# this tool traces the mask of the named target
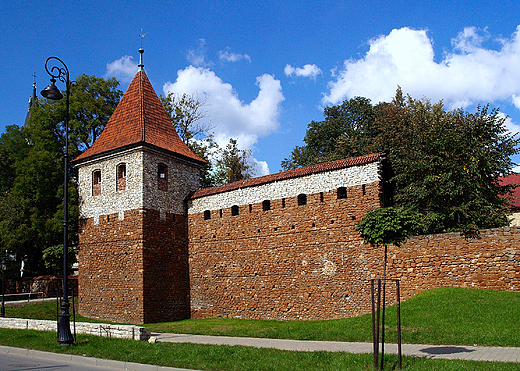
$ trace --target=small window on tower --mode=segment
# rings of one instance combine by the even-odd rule
[[[239,214],[239,206],[235,205],[234,204],[231,208],[231,212],[232,216],[240,215]]]
[[[263,211],[267,211],[271,209],[271,205],[270,200],[264,200],[262,204],[263,210]]]
[[[93,196],[97,196],[101,194],[101,170],[97,170],[93,172],[92,179],[92,194]]]
[[[127,164],[123,163],[117,166],[117,170],[116,179],[117,177],[116,183],[117,181],[116,187],[117,191],[124,190],[126,189],[126,165]]]
[[[158,189],[163,191],[167,191],[168,189],[168,168],[167,166],[163,164],[159,164],[158,167]]]
[[[299,194],[297,197],[299,207],[307,204],[307,195],[305,194]]]

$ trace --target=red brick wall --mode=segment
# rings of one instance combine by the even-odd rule
[[[423,290],[441,287],[460,287],[512,291],[520,291],[520,227],[507,227],[480,231],[478,234],[467,236],[460,233],[453,233],[412,237],[401,247],[390,246],[388,252],[388,269],[390,278],[400,278],[403,291],[403,297],[407,298]]]
[[[248,205],[240,206],[239,215],[233,216],[230,208],[222,210],[222,218],[218,210],[211,212],[211,219],[204,221],[204,213],[189,216],[189,261],[191,292],[191,317],[196,318],[221,316],[274,319],[328,319],[354,316],[370,312],[370,278],[382,278],[384,249],[365,245],[354,227],[368,210],[379,206],[379,186],[367,184],[365,197],[360,187],[348,188],[348,199],[337,199],[336,191],[325,193],[323,203],[320,194],[308,195],[308,205],[298,207],[296,197],[285,200],[286,207],[282,208],[282,200],[271,200],[271,211],[262,211],[262,203],[253,204],[251,214]],[[472,238],[456,233],[414,237],[401,247],[389,246],[388,278],[400,278],[403,300],[425,289],[449,286],[520,291],[520,228],[504,228],[483,231]]]
[[[285,199],[285,209],[281,200],[271,200],[271,210],[263,212],[262,203],[253,204],[251,214],[248,205],[240,206],[239,215],[231,216],[231,208],[223,210],[221,219],[218,210],[211,212],[211,219],[204,221],[204,213],[189,215],[189,259],[191,294],[191,313],[193,318],[217,316],[229,316],[249,318],[300,319],[338,318],[367,312],[368,308],[365,298],[368,288],[365,283],[377,269],[377,261],[371,258],[383,255],[364,245],[354,227],[368,210],[380,206],[380,192],[379,183],[366,185],[364,196],[362,186],[347,188],[347,199],[338,199],[336,190],[323,194],[323,202],[319,193],[307,196],[307,205],[298,206],[297,197]]]
[[[144,235],[145,239],[144,258],[144,323],[148,323],[168,321],[189,318],[189,288],[186,220],[185,216],[174,214],[166,214],[164,220],[160,220],[160,212],[147,210],[144,220]]]
[[[81,314],[90,317],[113,321],[137,323],[147,323],[186,318],[188,314],[187,305],[188,295],[186,225],[184,217],[167,213],[162,221],[159,212],[147,210],[134,210],[126,212],[123,220],[119,220],[118,214],[99,217],[99,225],[93,225],[93,218],[80,220],[79,251],[79,310]]]

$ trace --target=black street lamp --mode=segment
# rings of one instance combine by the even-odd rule
[[[45,68],[47,72],[51,77],[51,84],[41,91],[42,96],[50,100],[59,100],[63,98],[63,95],[55,85],[56,79],[66,84],[66,105],[65,128],[65,143],[64,166],[64,210],[63,233],[63,298],[61,304],[61,312],[59,316],[58,327],[58,343],[61,345],[70,345],[75,342],[70,329],[70,319],[68,293],[67,255],[68,249],[68,166],[68,162],[69,112],[69,99],[71,83],[69,77],[69,70],[63,61],[56,57],[49,57],[45,63]],[[61,63],[64,67],[53,66],[49,72],[48,65],[49,60],[54,60]]]
[[[7,264],[5,259],[4,257],[1,263],[2,277],[2,295],[1,312],[0,317],[5,317],[5,272],[7,268]]]

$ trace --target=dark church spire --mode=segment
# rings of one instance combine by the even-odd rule
[[[32,95],[29,100],[28,110],[25,121],[24,126],[25,127],[26,127],[30,119],[31,115],[31,109],[35,104],[37,100],[36,89],[36,83],[35,78],[36,80],[36,76],[34,73],[33,78],[34,76],[33,85],[33,90]]]

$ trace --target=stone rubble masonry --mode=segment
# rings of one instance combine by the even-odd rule
[[[96,323],[76,322],[76,333],[92,335],[115,338],[131,339],[139,341],[147,341],[150,337],[150,333],[143,327],[128,325],[104,324]],[[48,320],[39,320],[10,318],[0,318],[0,328],[48,331],[56,331],[57,327],[56,321]],[[73,324],[71,321],[71,330],[73,330]]]
[[[380,187],[378,183],[365,186],[365,196],[361,186],[347,188],[347,199],[337,199],[337,192],[332,191],[321,194],[308,195],[308,205],[298,205],[296,198],[285,199],[285,209],[281,200],[271,200],[271,210],[263,211],[261,203],[239,207],[239,214],[233,216],[230,208],[211,213],[211,219],[204,219],[204,213],[189,215],[189,258],[191,293],[191,318],[224,317],[288,320],[330,319],[356,316],[370,312],[370,279],[382,278],[384,249],[366,245],[354,229],[356,224],[371,208],[378,207]],[[520,291],[520,227],[506,227],[496,229],[484,230],[474,234],[451,233],[413,237],[400,247],[388,246],[388,278],[400,278],[402,299],[404,300],[424,290],[442,287],[457,287],[515,291]],[[394,287],[389,287],[389,305],[395,302]]]
[[[185,216],[168,213],[163,220],[159,211],[153,210],[134,210],[125,213],[125,218],[121,220],[114,214],[101,217],[97,226],[92,218],[80,220],[79,279],[79,311],[84,316],[118,322],[147,323],[186,318],[189,314],[188,302],[189,288],[187,261],[187,238]]]
[[[125,211],[143,209],[159,210],[162,214],[166,213],[185,214],[184,200],[189,193],[198,188],[199,175],[198,167],[179,158],[145,146],[140,146],[135,148],[88,161],[77,165],[79,181],[80,219],[95,218],[96,224],[100,216],[117,213],[121,219]],[[159,163],[168,166],[168,192],[158,191],[158,178],[157,174]],[[117,191],[117,165],[126,163],[126,189]],[[101,170],[101,196],[92,196],[92,173],[97,170]]]
[[[520,227],[505,227],[495,229],[483,230],[473,234],[452,233],[420,236],[413,237],[400,247],[389,246],[388,253],[388,266],[389,278],[400,278],[404,298],[408,298],[423,290],[444,287],[458,287],[507,291],[520,291]]]
[[[218,210],[222,208],[229,208],[234,205],[240,206],[262,202],[267,199],[271,200],[295,197],[301,194],[311,194],[335,190],[340,187],[350,187],[359,185],[372,183],[380,180],[380,174],[379,172],[380,162],[376,161],[359,166],[353,166],[331,171],[316,173],[305,176],[267,183],[258,186],[242,188],[235,190],[188,200],[188,214],[194,214],[209,210]]]

